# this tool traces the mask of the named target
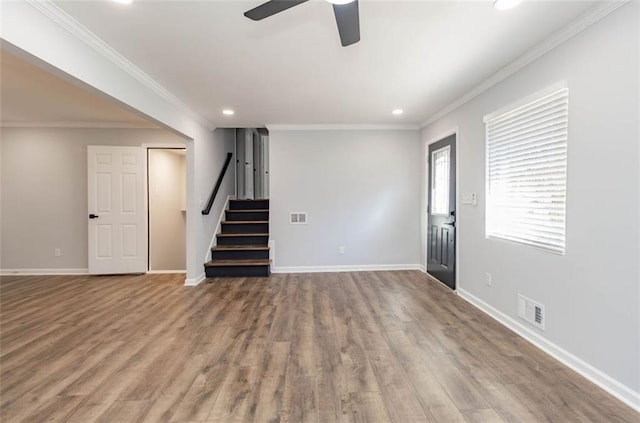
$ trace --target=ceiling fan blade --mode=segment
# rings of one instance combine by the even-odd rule
[[[309,0],[271,0],[258,6],[244,13],[244,16],[251,19],[255,21],[261,20],[268,17],[305,2]]]
[[[334,12],[342,45],[343,46],[348,46],[352,44],[357,43],[360,39],[359,14],[358,0],[353,1],[353,2],[341,5],[333,4]]]

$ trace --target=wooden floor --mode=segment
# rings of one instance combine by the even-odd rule
[[[639,422],[640,415],[535,348],[418,271],[325,274],[275,275],[268,279],[222,279],[193,288],[182,287],[184,275],[155,275],[124,277],[4,277],[1,282],[0,415],[1,422],[230,422],[543,422]]]

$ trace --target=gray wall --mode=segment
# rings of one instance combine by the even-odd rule
[[[420,180],[418,131],[387,130],[270,130],[270,158],[271,238],[275,243],[275,270],[307,267],[417,265],[419,261],[419,216]],[[289,212],[308,212],[309,223],[305,225],[289,225]],[[339,246],[345,246],[345,254],[339,254]]]
[[[160,149],[150,149],[148,159],[148,187],[149,233],[149,270],[157,271],[162,270],[186,270],[186,155],[176,153],[176,150]]]
[[[184,144],[185,140],[164,130],[142,129],[66,129],[0,128],[1,169],[2,219],[0,225],[1,233],[2,255],[0,265],[2,269],[70,269],[87,270],[87,145],[109,145],[136,146],[146,143]],[[60,248],[62,256],[54,257],[54,248]]]
[[[216,227],[220,217],[223,212],[227,197],[235,195],[235,173],[233,168],[235,157],[233,157],[216,197],[215,202],[209,215],[202,215],[201,210],[205,207],[222,168],[228,152],[234,153],[235,147],[235,129],[219,128],[212,131],[212,139],[208,142],[200,142],[192,157],[187,156],[187,169],[199,169],[199,174],[195,182],[195,193],[188,192],[187,197],[189,202],[189,195],[194,194],[196,202],[196,211],[193,222],[198,224],[197,243],[187,244],[187,249],[197,246],[192,257],[195,261],[194,266],[197,270],[195,279],[204,277],[204,262],[210,258],[210,246],[215,235]],[[191,159],[195,164],[189,164]]]
[[[639,194],[640,190],[638,126],[639,116],[639,4],[631,2],[486,92],[424,129],[421,135],[424,142],[459,127],[459,192],[478,192],[478,207],[459,205],[459,288],[473,295],[516,321],[516,294],[521,293],[544,304],[546,308],[546,331],[530,328],[543,337],[636,392],[640,391],[640,353]],[[566,255],[562,256],[507,242],[485,238],[485,148],[483,116],[561,80],[567,80],[569,88],[569,110],[567,236]],[[485,271],[493,274],[493,286],[485,285]],[[424,263],[424,237],[421,257]]]

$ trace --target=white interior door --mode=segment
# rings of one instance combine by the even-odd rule
[[[261,150],[262,158],[261,160],[262,166],[261,170],[262,174],[262,190],[263,198],[269,198],[269,150],[268,135],[261,135]]]
[[[244,144],[245,144],[244,150],[245,154],[244,182],[244,198],[250,199],[254,199],[254,165],[253,161],[254,157],[253,152],[253,135],[252,130],[248,129],[245,132]]]
[[[143,148],[137,147],[88,146],[88,265],[90,274],[146,273],[147,249],[145,231],[144,196],[144,177]]]
[[[261,171],[262,167],[262,145],[260,140],[261,136],[256,132],[253,133],[253,179],[254,199],[259,199],[264,198],[262,190],[263,186],[262,181],[262,175]]]
[[[245,130],[239,127],[236,131],[236,144],[235,142],[236,150],[236,190],[237,198],[241,199],[245,198],[245,145],[244,138]]]

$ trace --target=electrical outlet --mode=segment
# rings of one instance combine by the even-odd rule
[[[490,273],[485,273],[485,281],[487,286],[492,286],[492,274]]]
[[[59,248],[55,248],[54,251],[54,256],[56,257],[60,257],[61,255],[61,249]]]
[[[343,246],[339,246],[339,254],[344,254],[345,252],[345,247]]]

